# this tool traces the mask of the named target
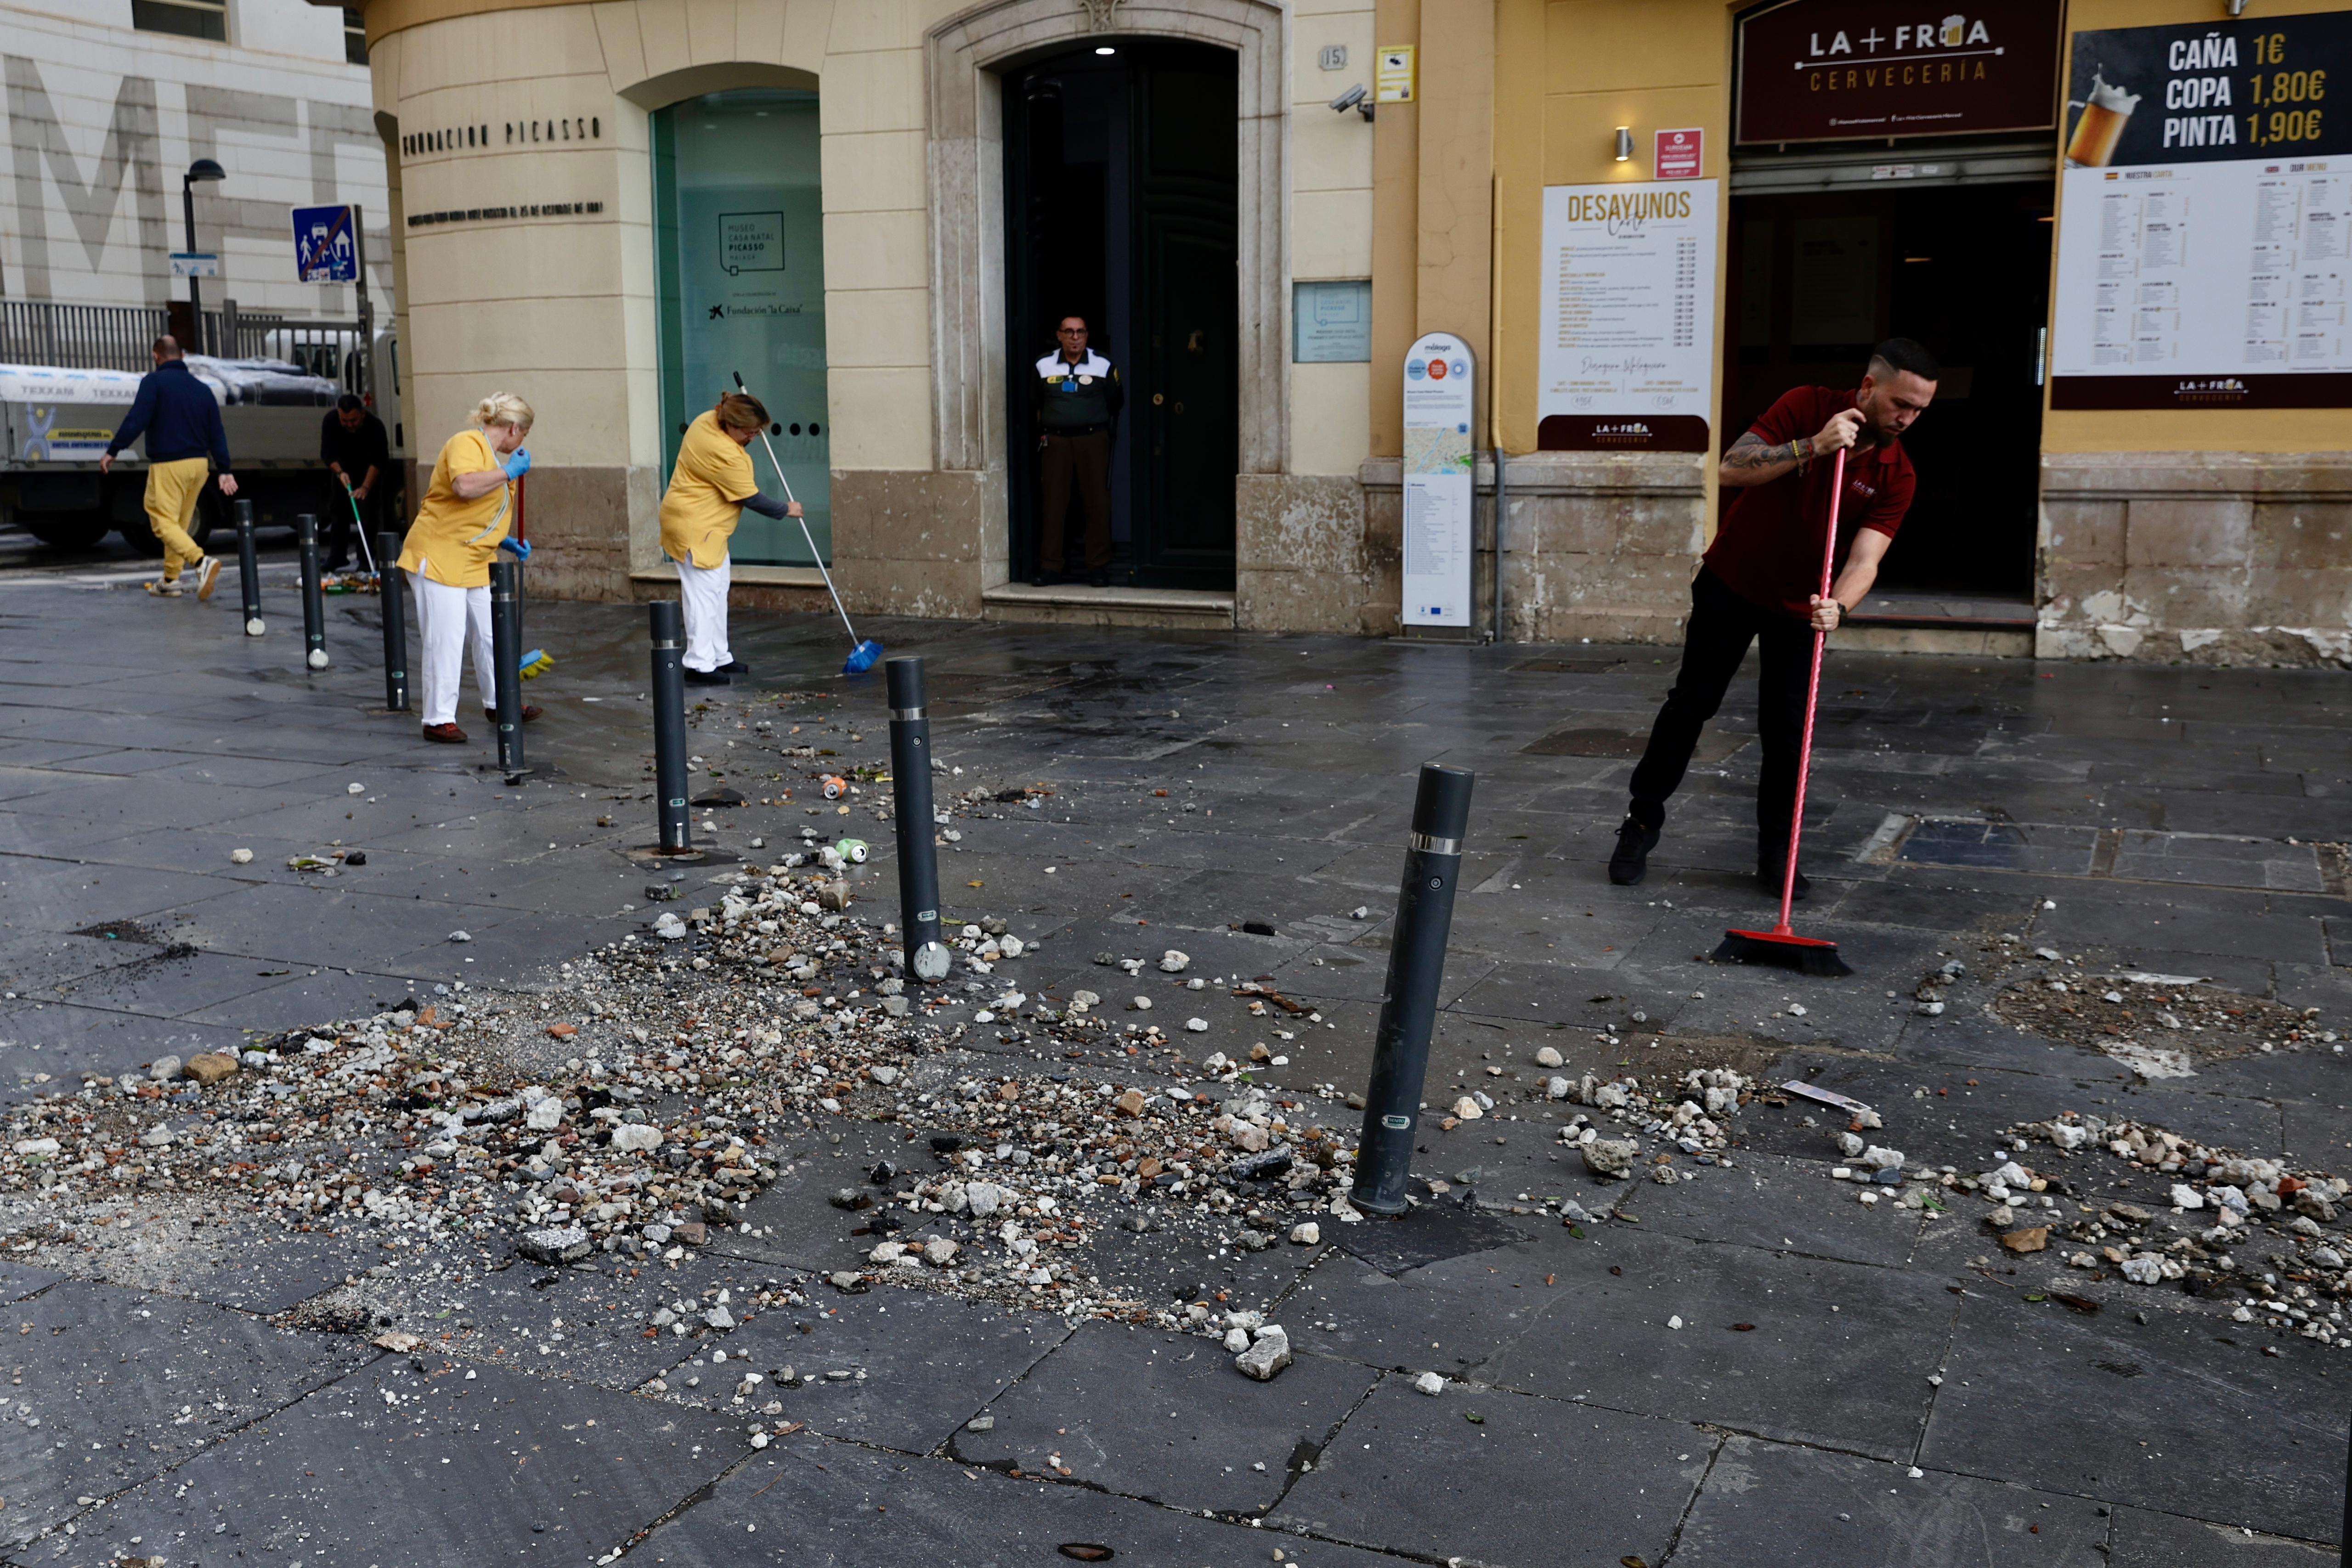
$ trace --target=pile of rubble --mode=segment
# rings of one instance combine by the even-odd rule
[[[2238,1298],[2233,1315],[2242,1322],[2264,1315],[2320,1343],[2352,1343],[2339,1302],[2352,1294],[2352,1246],[2329,1228],[2341,1221],[2352,1183],[2323,1171],[2214,1147],[2146,1124],[2073,1113],[2006,1130],[2013,1152],[2024,1155],[2037,1142],[2054,1147],[2057,1161],[2105,1155],[2168,1186],[2166,1204],[2061,1205],[2072,1186],[2058,1171],[2031,1168],[2014,1159],[1970,1182],[1991,1208],[1986,1219],[2014,1254],[2059,1249],[2068,1265],[2148,1287],[2175,1281],[2192,1293]]]
[[[1223,1053],[1193,1068],[1153,1024],[1113,1022],[1079,998],[1058,1011],[1010,983],[1003,967],[1038,952],[992,919],[950,929],[960,973],[919,999],[903,983],[895,931],[825,906],[840,875],[832,866],[734,872],[713,907],[663,913],[651,930],[558,967],[537,990],[436,987],[430,1001],[321,1029],[257,1039],[240,1054],[160,1060],[14,1108],[0,1136],[0,1194],[15,1195],[16,1251],[69,1243],[123,1194],[264,1211],[299,1229],[364,1228],[402,1243],[506,1246],[541,1262],[678,1260],[721,1227],[752,1228],[751,1199],[791,1170],[776,1140],[879,1122],[940,1167],[922,1174],[883,1163],[834,1202],[865,1214],[865,1265],[834,1276],[845,1290],[884,1279],[1066,1311],[1180,1322],[1071,1255],[1110,1227],[1176,1231],[1211,1254],[1320,1239],[1316,1216],[1358,1218],[1344,1200],[1351,1153],[1319,1113],[1339,1092],[1270,1092]],[[971,1017],[1024,1050],[980,1054],[955,1047],[968,1025],[929,1019],[950,998],[982,1004]],[[1081,1078],[1063,1064],[1077,1047],[1151,1060],[1149,1075]]]
[[[2322,1027],[2318,1008],[2304,1009],[2220,989],[2193,977],[2137,972],[2102,975],[2047,946],[2033,950],[2031,960],[2014,959],[2002,977],[2010,981],[1991,1003],[1995,1016],[2021,1030],[2106,1053],[2148,1080],[2193,1076],[2199,1064],[2263,1052],[2345,1048],[2335,1030]],[[1942,1010],[1937,977],[1931,977],[1920,991],[1921,1010]]]
[[[1652,1156],[1650,1179],[1666,1185],[1696,1178],[1674,1164],[1676,1150],[1697,1165],[1730,1167],[1734,1162],[1724,1153],[1732,1139],[1730,1123],[1755,1092],[1752,1081],[1730,1068],[1692,1068],[1664,1093],[1648,1092],[1633,1075],[1604,1081],[1588,1072],[1573,1082],[1562,1076],[1550,1077],[1545,1086],[1548,1098],[1594,1107],[1632,1132],[1663,1140],[1673,1147]],[[1559,1129],[1559,1142],[1580,1150],[1588,1172],[1607,1180],[1631,1179],[1641,1148],[1634,1137],[1604,1137],[1597,1122],[1578,1112]],[[1538,1066],[1559,1066],[1561,1059],[1549,1046],[1537,1053]],[[1455,1107],[1455,1115],[1480,1113],[1475,1102],[1467,1097]]]

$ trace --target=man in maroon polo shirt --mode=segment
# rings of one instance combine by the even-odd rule
[[[1718,483],[1739,489],[1696,578],[1683,660],[1631,782],[1631,803],[1608,868],[1613,883],[1640,883],[1664,821],[1666,801],[1682,781],[1703,727],[1716,713],[1752,641],[1760,644],[1759,715],[1762,762],[1757,805],[1759,883],[1777,896],[1787,855],[1813,630],[1833,631],[1868,592],[1915,493],[1915,474],[1898,439],[1932,400],[1939,368],[1918,343],[1898,337],[1877,345],[1858,390],[1800,387],[1781,396],[1722,456]],[[1835,453],[1847,451],[1833,594],[1817,594]],[[1797,896],[1809,886],[1800,873]]]

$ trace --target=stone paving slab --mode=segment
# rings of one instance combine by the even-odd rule
[[[390,1562],[465,1568],[488,1562],[581,1563],[625,1544],[646,1525],[684,1504],[750,1451],[741,1423],[579,1384],[382,1356],[206,1449],[173,1474],[139,1487],[88,1517],[67,1560],[101,1561],[170,1542],[167,1558],[193,1564]]]
[[[2288,1539],[2197,1518],[2126,1508],[2114,1510],[2112,1549],[2105,1561],[2113,1568],[2337,1568],[2341,1555],[2335,1547]]]
[[[2145,1310],[2146,1325],[2105,1312],[2094,1319],[2021,1315],[1996,1298],[1970,1295],[1963,1303],[1917,1462],[2153,1510],[2178,1508],[2193,1497],[2198,1511],[2259,1531],[2326,1541],[2341,1526],[2347,1413],[2339,1389],[2305,1341],[2272,1358],[2256,1347],[2268,1335],[2231,1333],[2227,1322],[2158,1308]]]
[[[1741,1568],[1766,1563],[1867,1563],[1889,1568],[1942,1568],[1963,1563],[1991,1568],[2090,1568],[2122,1559],[2104,1555],[2111,1526],[2107,1510],[2074,1498],[1936,1471],[1915,1477],[1907,1464],[1876,1462],[1843,1454],[1733,1436],[1725,1442],[1684,1525],[1671,1562],[1678,1568]]]
[[[0,1492],[11,1504],[0,1522],[0,1540],[16,1548],[89,1507],[81,1498],[104,1499],[142,1484],[373,1356],[356,1341],[296,1333],[233,1312],[79,1281],[65,1281],[6,1310],[15,1316],[8,1405],[0,1407]]]
[[[1910,1457],[1935,1392],[1927,1381],[1942,1363],[1956,1304],[1938,1281],[1910,1272],[1637,1235],[1632,1228],[1612,1226],[1581,1244],[1559,1245],[1555,1301],[1537,1326],[1507,1347],[1485,1375],[1488,1381],[1558,1398],[1581,1397],[1601,1406],[1703,1420],[1764,1436],[1834,1447],[1887,1458]]]
[[[785,1406],[784,1419],[804,1421],[816,1432],[918,1455],[936,1450],[1018,1378],[1037,1376],[1037,1366],[1069,1333],[1060,1319],[1043,1313],[1014,1314],[924,1291],[879,1289],[852,1296],[813,1283],[810,1307],[767,1312],[726,1337],[730,1355],[751,1354],[744,1367],[772,1375],[788,1365],[799,1374],[805,1385],[772,1392]],[[734,1380],[713,1370],[698,1399],[711,1404]]]
[[[1238,1373],[1216,1341],[1100,1322],[1082,1325],[1062,1345],[987,1408],[992,1429],[955,1434],[951,1453],[971,1462],[1051,1474],[1184,1509],[1254,1514],[1273,1506],[1302,1462],[1311,1461],[1372,1388],[1376,1374],[1346,1362],[1304,1355],[1270,1383],[1255,1383]]]
[[[1348,1542],[1380,1545],[1434,1563],[1453,1559],[1502,1565],[1622,1562],[1627,1555],[1663,1563],[1688,1500],[1704,1478],[1717,1438],[1694,1426],[1521,1395],[1454,1386],[1435,1397],[1421,1395],[1402,1378],[1389,1377],[1272,1512],[1271,1523]]]
[[[798,1436],[752,1458],[716,1484],[706,1500],[658,1529],[638,1550],[674,1568],[732,1568],[771,1563],[814,1568],[1022,1568],[1072,1560],[1057,1550],[1066,1543],[1110,1547],[1116,1561],[1202,1568],[1258,1568],[1275,1549],[1315,1568],[1368,1568],[1398,1561],[1392,1556],[1200,1517],[1055,1480],[1015,1479],[950,1461],[898,1457]]]

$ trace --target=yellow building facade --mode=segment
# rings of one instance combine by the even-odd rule
[[[780,603],[806,602],[823,555],[855,609],[880,612],[1552,641],[1675,641],[1695,562],[1719,515],[1713,460],[1780,391],[1854,384],[1877,338],[1916,337],[1948,368],[1912,443],[1922,497],[1854,642],[2054,656],[2344,662],[2352,653],[2352,455],[2324,298],[2339,128],[2320,100],[2243,101],[2328,68],[2352,6],[2210,0],[2003,0],[1902,22],[1843,0],[369,0],[364,16],[392,187],[405,412],[419,453],[495,386],[533,402],[535,588],[609,600],[663,591],[655,515],[679,427],[742,374],[772,412],[776,458],[816,527],[739,535],[737,582]],[[1066,313],[1086,316],[1127,389],[1112,475],[1118,570],[1111,588],[1029,585],[1038,528],[1034,366]],[[1451,333],[1475,365],[1467,624],[1409,626],[1402,570],[1429,551],[1408,502],[1404,397],[1417,339]],[[1617,189],[1664,192],[1680,237],[1602,223],[1612,253],[1572,221]],[[2311,238],[2265,249],[2287,200]],[[2221,283],[2189,266],[2227,253]]]

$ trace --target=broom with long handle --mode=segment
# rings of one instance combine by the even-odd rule
[[[1787,845],[1779,921],[1769,933],[1729,929],[1713,956],[1715,959],[1773,964],[1817,976],[1832,977],[1853,973],[1839,955],[1835,942],[1795,935],[1790,918],[1822,666],[1827,632],[1815,627],[1794,805]],[[1831,597],[1846,455],[1842,447],[1835,455],[1819,591],[1822,598]]]
[[[882,656],[886,649],[878,641],[860,639],[848,617],[821,553],[815,546],[804,517],[794,519],[799,522],[813,559],[816,562],[837,612],[854,645],[844,665],[844,674],[859,674],[870,669]],[[763,425],[760,431],[761,439],[783,488],[788,503],[798,505]],[[739,392],[751,395],[739,371],[731,374]]]

